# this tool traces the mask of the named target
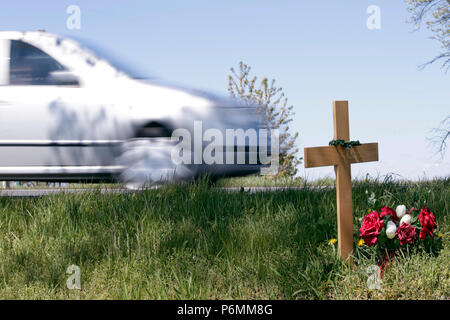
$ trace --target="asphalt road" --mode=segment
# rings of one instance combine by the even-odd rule
[[[140,192],[143,190],[133,190],[117,188],[106,189],[106,188],[99,189],[63,188],[51,188],[35,189],[29,188],[31,189],[0,189],[0,197],[37,197],[46,196],[54,194],[65,193],[78,193],[92,191],[99,191],[103,194],[109,194],[107,193],[118,194],[127,194],[136,192]],[[218,189],[223,190],[229,192],[238,192],[242,191],[250,193],[261,192],[272,192],[286,190],[300,190],[304,187],[227,187]],[[323,186],[325,187],[313,187],[318,189],[335,188],[331,187]]]

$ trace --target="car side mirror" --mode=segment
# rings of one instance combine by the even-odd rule
[[[48,74],[48,80],[51,84],[58,85],[79,85],[79,79],[76,75],[69,71],[63,70],[59,70],[57,71],[53,71]]]

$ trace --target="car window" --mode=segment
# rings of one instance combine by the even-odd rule
[[[96,58],[104,60],[117,70],[122,72],[135,79],[151,79],[152,76],[147,75],[145,71],[133,65],[114,55],[111,51],[101,47],[98,43],[93,43],[88,40],[71,35],[71,39],[75,40],[81,47],[90,51]]]
[[[52,85],[56,84],[49,77],[50,72],[61,70],[66,70],[63,66],[43,51],[33,46],[21,41],[11,40],[10,79],[10,85]]]

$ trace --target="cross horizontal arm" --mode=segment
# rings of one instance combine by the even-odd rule
[[[305,168],[319,167],[324,166],[339,165],[351,163],[357,163],[374,161],[378,161],[378,143],[368,143],[358,146],[354,146],[348,149],[342,148],[342,146],[330,146],[318,147],[304,148],[304,156]]]

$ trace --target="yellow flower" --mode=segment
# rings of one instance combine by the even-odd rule
[[[363,239],[360,239],[357,244],[359,246],[365,245],[363,244],[365,243]]]
[[[440,232],[438,235],[439,238],[442,238],[443,236],[442,232],[441,234]]]
[[[335,244],[337,241],[338,240],[334,238],[332,239],[328,242],[328,246],[329,244],[330,246]]]

